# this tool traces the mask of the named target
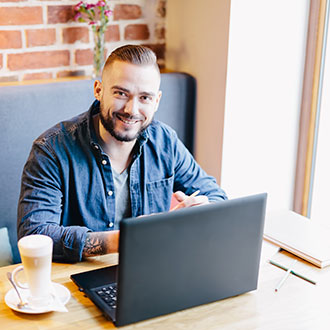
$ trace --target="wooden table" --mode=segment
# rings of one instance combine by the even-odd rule
[[[258,290],[235,297],[148,320],[127,326],[122,329],[243,329],[288,330],[292,329],[307,330],[330,329],[330,267],[321,270],[299,259],[294,269],[318,280],[317,286],[291,275],[277,293],[273,290],[286,272],[268,263],[267,258],[271,257],[288,266],[292,261],[293,256],[284,252],[276,253],[276,247],[264,242],[260,270]],[[15,329],[101,329],[115,328],[113,323],[106,320],[93,303],[80,292],[77,287],[70,279],[70,274],[108,266],[118,262],[118,256],[114,254],[91,259],[85,262],[74,264],[63,264],[53,263],[52,274],[52,280],[65,286],[71,291],[71,298],[67,305],[68,313],[53,312],[37,315],[31,315],[15,312],[8,308],[4,301],[4,296],[11,286],[6,277],[7,271],[11,271],[17,266],[15,265],[0,268],[0,315],[1,327],[6,330]]]

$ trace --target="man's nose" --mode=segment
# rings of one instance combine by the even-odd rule
[[[131,98],[127,103],[124,111],[129,114],[132,115],[138,114],[139,110],[138,109],[139,105],[138,104],[138,100],[135,98]]]

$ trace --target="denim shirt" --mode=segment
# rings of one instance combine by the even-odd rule
[[[51,236],[54,242],[53,253],[53,261],[76,262],[81,260],[87,232],[113,230],[115,218],[115,192],[110,158],[102,150],[97,138],[93,123],[93,116],[99,112],[99,102],[95,100],[89,111],[67,121],[62,122],[51,128],[34,141],[30,154],[23,170],[18,208],[18,238],[31,234],[43,234]],[[138,139],[134,149],[133,159],[129,168],[129,183],[132,217],[154,213],[168,211],[170,207],[172,193],[179,190],[189,195],[199,188],[201,195],[207,195],[210,201],[214,201],[226,199],[226,195],[216,183],[215,179],[207,175],[196,162],[172,129],[163,123],[154,120]]]

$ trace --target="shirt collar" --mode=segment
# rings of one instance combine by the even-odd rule
[[[88,110],[88,116],[87,120],[88,126],[88,135],[90,143],[93,148],[100,148],[98,141],[98,140],[95,129],[94,124],[93,116],[99,113],[100,109],[99,104],[100,106],[100,102],[97,100],[95,100]]]

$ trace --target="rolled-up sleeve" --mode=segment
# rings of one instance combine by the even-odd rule
[[[64,226],[62,217],[63,199],[63,177],[61,174],[61,167],[56,156],[49,147],[40,140],[33,144],[31,152],[23,170],[21,184],[21,191],[18,206],[17,233],[19,238],[32,234],[42,234],[50,236],[53,240],[53,261],[64,262],[79,262],[82,258],[82,253],[87,232],[90,231],[87,227],[81,226]]]

